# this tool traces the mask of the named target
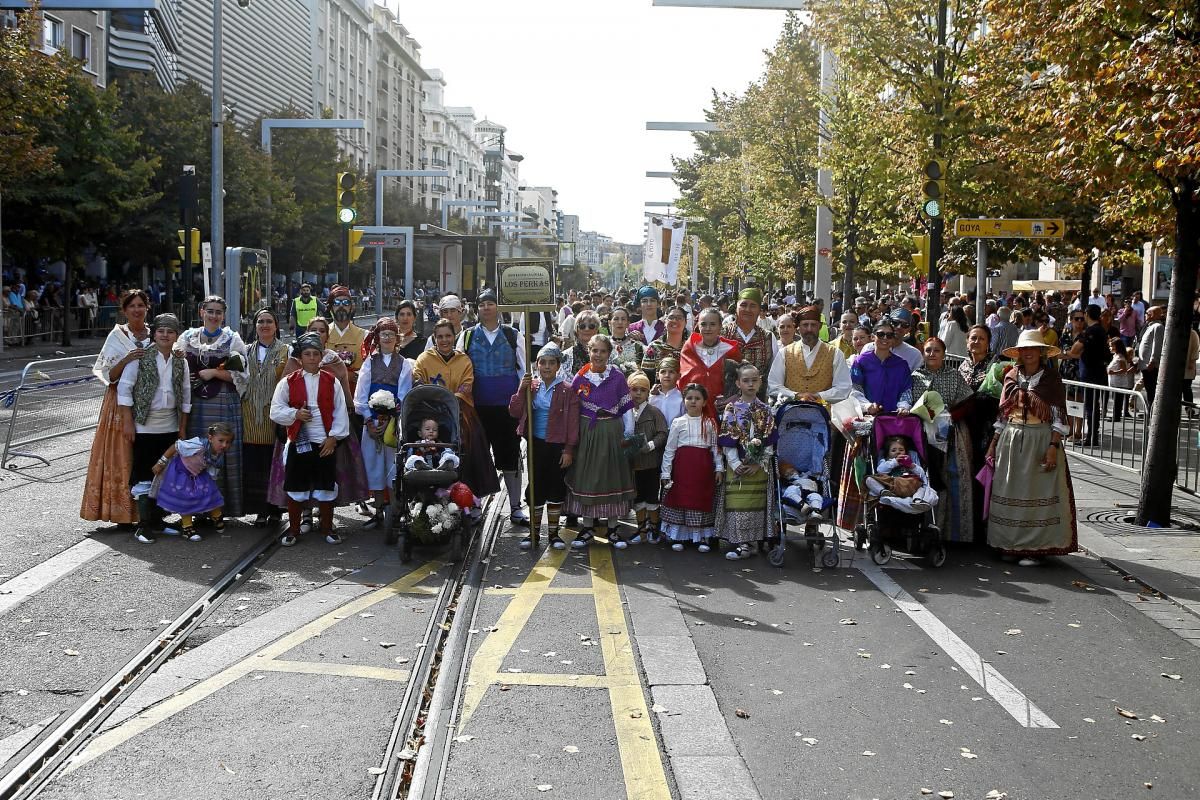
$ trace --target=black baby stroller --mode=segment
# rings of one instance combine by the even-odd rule
[[[457,517],[446,512],[449,501],[445,491],[460,478],[457,469],[443,469],[434,464],[428,469],[404,470],[409,449],[420,443],[419,429],[422,420],[432,419],[438,422],[438,449],[449,448],[457,454],[461,452],[458,398],[447,388],[439,385],[419,385],[412,388],[403,398],[397,424],[398,440],[391,501],[385,510],[385,528],[388,532],[388,542],[399,542],[402,563],[410,560],[415,537],[422,542],[450,542],[452,561],[461,557],[464,541],[464,533],[471,521],[470,509],[461,509]]]
[[[908,553],[924,556],[933,567],[940,567],[946,562],[947,552],[941,533],[934,523],[934,509],[930,507],[919,513],[902,511],[879,502],[874,498],[863,503],[864,523],[855,529],[856,543],[869,542],[871,558],[876,564],[883,565],[889,561],[894,547]],[[889,436],[902,435],[912,442],[920,465],[927,463],[923,423],[919,417],[908,415],[880,415],[874,418],[870,446],[865,449],[866,464],[860,465],[864,497],[867,493],[866,480],[874,471],[876,462],[883,457],[884,442]]]
[[[789,528],[802,530],[804,539],[815,560],[818,556],[825,567],[836,567],[840,559],[840,540],[835,526],[829,515],[831,504],[830,469],[831,437],[832,431],[828,410],[822,404],[794,401],[785,403],[776,410],[776,431],[778,438],[775,449],[776,495],[773,499],[778,509],[778,543],[768,552],[768,561],[775,566],[782,566]],[[814,486],[821,499],[819,504],[803,502]],[[800,490],[801,479],[810,491]]]

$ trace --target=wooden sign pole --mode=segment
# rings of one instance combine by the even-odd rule
[[[535,551],[539,548],[540,534],[540,526],[533,527],[535,495],[533,460],[533,418],[534,414],[532,380],[537,366],[532,361],[532,352],[529,325],[529,312],[537,313],[552,312],[557,310],[553,304],[532,305],[499,305],[499,311],[507,313],[520,313],[522,317],[522,336],[527,374],[531,379],[526,391],[525,403],[526,411],[526,469],[528,480],[531,549]]]

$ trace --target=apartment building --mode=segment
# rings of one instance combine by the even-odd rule
[[[370,164],[374,169],[420,170],[424,158],[422,96],[423,83],[430,77],[420,65],[420,46],[407,29],[387,7],[376,5],[374,9],[374,63],[376,86],[373,118],[367,121],[374,145],[374,154]],[[399,185],[407,190],[411,202],[420,202],[421,180],[412,178],[399,179]]]

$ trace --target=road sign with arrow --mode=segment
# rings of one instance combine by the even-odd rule
[[[992,219],[959,219],[955,221],[954,232],[956,236],[966,238],[1011,238],[1034,239],[1061,239],[1065,234],[1065,223],[1063,219],[1014,219],[994,218]]]

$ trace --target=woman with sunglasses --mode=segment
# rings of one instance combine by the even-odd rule
[[[671,358],[677,361],[688,336],[686,325],[688,317],[687,310],[681,306],[674,306],[668,310],[663,320],[665,326],[663,335],[653,341],[647,346],[641,362],[641,369],[651,378],[652,382],[658,382],[656,373],[659,363],[664,359]]]
[[[872,331],[875,347],[873,351],[864,351],[856,357],[851,367],[852,395],[864,409],[866,416],[907,412],[912,406],[913,379],[908,362],[892,352],[897,340],[895,327],[889,318],[881,318]],[[848,442],[844,458],[838,495],[838,525],[852,531],[861,520],[863,497],[855,476],[854,461],[866,452],[866,439],[856,437]]]
[[[192,379],[192,411],[188,418],[188,436],[207,438],[209,426],[215,423],[226,423],[234,429],[234,440],[225,453],[225,462],[216,483],[225,502],[223,508],[225,518],[239,517],[246,513],[243,490],[243,452],[244,435],[241,396],[248,388],[247,348],[240,335],[225,325],[226,303],[219,295],[209,295],[199,306],[201,326],[184,332],[178,339],[174,349],[186,356]]]
[[[577,372],[586,364],[590,363],[589,343],[593,336],[600,332],[600,318],[596,311],[585,309],[575,315],[573,330],[575,341],[571,347],[564,352],[561,372],[565,380],[572,380]]]

